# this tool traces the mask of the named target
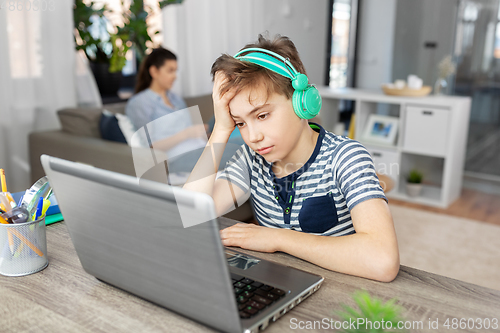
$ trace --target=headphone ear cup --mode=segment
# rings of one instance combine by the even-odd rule
[[[308,88],[302,91],[296,90],[293,95],[293,107],[295,112],[299,118],[304,119],[312,119],[318,114],[321,109],[322,103],[322,99],[317,88],[313,86],[309,86]]]
[[[306,113],[304,112],[302,104],[302,96],[304,92],[305,91],[299,90],[295,90],[292,98],[293,108],[297,116],[302,119],[308,119],[306,118],[305,117]]]
[[[292,85],[295,91],[296,90],[305,90],[308,86],[308,77],[304,74],[298,73],[295,78],[292,79]]]
[[[322,105],[322,99],[320,94],[316,87],[312,86],[309,86],[304,92],[303,102],[304,106],[304,109],[307,110],[309,119],[313,118],[318,115],[321,109]]]

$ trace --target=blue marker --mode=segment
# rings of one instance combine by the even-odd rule
[[[21,207],[22,201],[24,197],[24,195],[22,195],[19,200],[18,203],[17,207],[18,206]]]
[[[35,215],[35,221],[39,219],[42,213],[43,207],[43,197],[40,197],[38,203]]]

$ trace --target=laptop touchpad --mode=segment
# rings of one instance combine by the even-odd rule
[[[248,257],[242,254],[225,252],[228,263],[231,267],[233,267],[241,269],[246,270],[259,263],[261,261],[260,260],[253,258]]]

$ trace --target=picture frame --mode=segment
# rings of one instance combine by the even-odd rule
[[[399,119],[398,117],[394,117],[375,114],[370,114],[362,136],[364,141],[377,144],[390,145],[394,145],[398,130]]]

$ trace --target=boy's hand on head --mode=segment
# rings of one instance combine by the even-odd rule
[[[281,230],[259,226],[252,224],[239,223],[224,229],[219,232],[224,246],[231,246],[240,247],[245,249],[263,252],[274,252],[278,250],[276,234]]]
[[[222,131],[230,134],[235,128],[235,123],[230,114],[229,105],[230,102],[235,95],[235,91],[231,89],[232,90],[227,91],[224,95],[220,96],[220,91],[221,87],[227,80],[223,73],[219,72],[215,73],[214,81],[213,94],[212,94],[214,105],[214,112],[215,120],[214,131]]]

